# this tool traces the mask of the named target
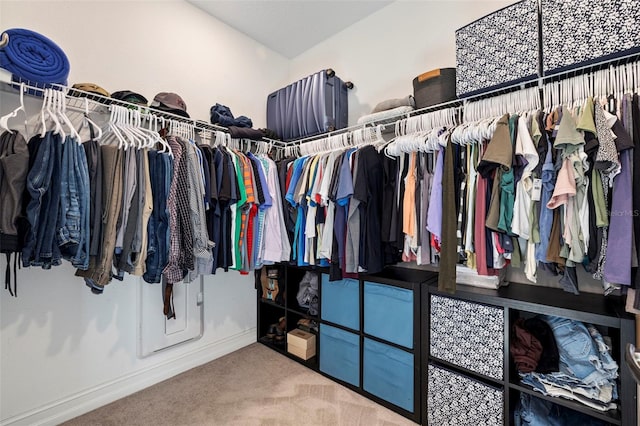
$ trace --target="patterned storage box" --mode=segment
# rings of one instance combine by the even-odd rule
[[[608,0],[604,1],[582,0],[542,0],[542,31],[543,71],[547,74],[569,67],[587,64],[591,62],[609,59],[640,51],[640,0]]]
[[[500,308],[473,303],[447,297],[432,295],[430,307],[430,355],[434,357],[489,377],[503,380],[504,340],[504,310]]]
[[[376,283],[364,282],[364,331],[368,334],[390,342],[398,344],[408,348],[413,348],[414,334],[413,329],[414,299],[412,290]]]
[[[537,0],[524,0],[490,14],[456,31],[456,93],[460,96],[483,92],[493,88],[537,77],[539,60],[538,27],[538,7]]]
[[[427,424],[441,426],[472,426],[481,425],[486,426],[503,425],[503,391],[429,363],[428,369],[427,410]]]
[[[363,389],[410,412],[414,412],[414,354],[370,339],[365,338],[363,352]]]

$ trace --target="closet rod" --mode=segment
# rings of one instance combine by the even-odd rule
[[[509,92],[516,88],[523,89],[527,88],[526,86],[534,87],[534,82],[537,82],[538,88],[542,88],[544,84],[559,77],[568,76],[581,71],[603,67],[604,66],[619,65],[624,61],[634,58],[640,59],[640,52],[636,52],[636,53],[592,63],[584,66],[564,70],[544,76],[540,76],[534,79],[529,80],[510,85],[485,92],[479,93],[466,97],[459,98],[458,100],[466,102],[482,98]]]
[[[130,108],[140,109],[142,112],[193,125],[195,129],[214,131],[222,131],[229,134],[229,130],[225,127],[206,122],[202,120],[193,119],[189,119],[179,115],[158,110],[148,107],[107,97],[97,94],[57,84],[51,84],[49,88],[53,88],[63,91],[68,100],[86,98],[97,106],[107,107],[112,104]],[[0,83],[4,83],[14,89],[21,90],[20,85],[29,91],[44,93],[45,88],[40,87],[29,82],[21,83],[13,81],[10,73],[0,73]],[[267,138],[263,138],[259,141],[271,143],[280,149],[283,145],[282,141]],[[80,111],[79,108],[69,105],[68,108],[79,112],[84,112],[84,108]],[[70,93],[77,93],[85,96],[74,96]],[[9,90],[5,92],[11,93]]]
[[[387,125],[394,124],[399,119],[412,117],[411,116],[423,114],[443,109],[450,106],[462,106],[462,99],[457,99],[411,111],[388,116],[383,119],[356,125],[351,126],[333,131],[316,135],[294,140],[284,144],[287,146],[292,146],[341,134],[369,127],[374,127],[378,125]]]
[[[628,62],[636,62],[634,61],[626,61],[634,58],[640,61],[640,52],[635,52],[627,55],[598,62],[575,68],[568,69],[544,76],[540,78],[541,84],[549,81],[546,80],[552,80],[555,78],[586,70],[591,70],[605,66],[618,66]]]

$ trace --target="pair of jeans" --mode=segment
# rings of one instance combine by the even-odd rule
[[[73,266],[79,269],[87,269],[89,264],[89,219],[89,193],[90,189],[88,168],[84,148],[73,138],[68,135],[62,147],[62,155],[60,207],[58,214],[57,231],[56,241],[60,249],[63,258],[71,262]]]
[[[545,320],[550,326],[558,344],[560,359],[560,368],[561,372],[565,371],[570,375],[577,378],[586,383],[603,384],[613,381],[618,377],[618,366],[612,358],[598,330],[592,325],[587,326],[581,322],[561,317],[545,316]]]
[[[590,416],[533,396],[528,394],[522,393],[520,396],[520,401],[514,413],[514,422],[515,426],[603,426],[607,424]]]
[[[598,330],[592,325],[586,326],[581,322],[565,318],[549,316],[542,317],[549,324],[556,340],[560,358],[559,372],[547,374],[529,373],[522,376],[522,381],[547,395],[544,384],[568,390],[596,401],[607,403],[617,398],[616,378],[618,377],[618,367],[609,352]],[[605,389],[611,389],[611,395],[605,395]]]
[[[168,257],[169,245],[169,220],[167,206],[166,202],[172,177],[172,163],[169,155],[153,151],[149,151],[149,176],[151,183],[153,202],[153,210],[147,226],[148,238],[146,265],[146,271],[142,278],[149,283],[161,283],[162,272],[166,265]]]
[[[53,265],[59,265],[61,261],[61,254],[57,244],[55,244],[56,225],[60,201],[61,149],[61,136],[48,131],[41,140],[31,168],[27,176],[27,189],[31,198],[27,206],[27,217],[31,228],[27,235],[26,243],[22,253],[23,259],[23,267],[40,266],[47,270]]]

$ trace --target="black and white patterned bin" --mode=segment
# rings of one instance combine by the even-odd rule
[[[524,0],[492,13],[461,28],[456,31],[456,93],[460,97],[490,90],[490,89],[536,78],[538,74],[539,59],[538,26],[538,7],[537,0]]]
[[[543,70],[546,75],[569,68],[640,52],[640,0],[608,0],[604,1],[582,0],[542,0],[542,42]]]
[[[429,344],[430,356],[456,365],[477,373],[499,380],[503,380],[504,340],[504,309],[431,294],[430,313],[430,331]]]
[[[427,424],[441,426],[496,426],[503,425],[504,410],[503,399],[503,391],[446,369],[429,364],[428,371]]]

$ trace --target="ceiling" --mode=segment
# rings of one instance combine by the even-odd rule
[[[230,26],[286,57],[292,59],[322,41],[391,3],[393,0],[347,0],[343,1],[331,0],[263,0],[259,1],[249,0],[186,0]]]

